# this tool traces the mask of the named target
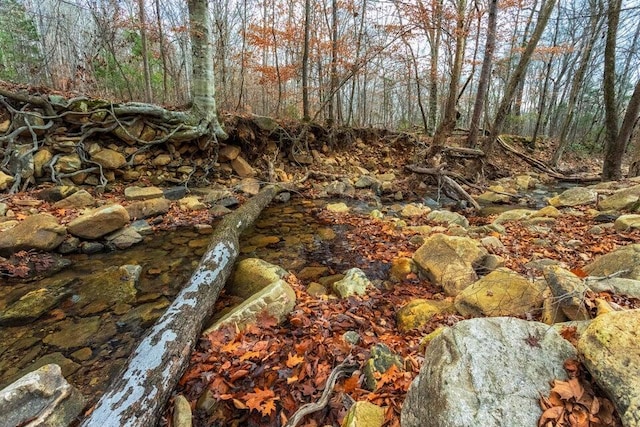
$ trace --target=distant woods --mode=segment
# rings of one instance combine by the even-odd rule
[[[633,128],[638,114],[625,117],[640,76],[640,8],[632,1],[610,0],[348,0],[234,0],[209,2],[218,108],[225,110],[318,121],[329,125],[372,126],[426,132],[441,142],[454,128],[479,129],[488,134],[498,131],[560,140],[561,144],[552,161],[557,164],[566,150],[572,150],[618,152],[635,145]],[[123,101],[137,101],[186,106],[193,83],[188,1],[181,0],[0,0],[0,80],[46,86],[73,94],[85,94]],[[469,147],[480,143],[470,137]]]

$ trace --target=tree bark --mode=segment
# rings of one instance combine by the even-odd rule
[[[207,6],[207,0],[189,0],[188,4],[192,47],[193,67],[192,76],[192,104],[191,113],[200,121],[200,125],[211,130],[215,136],[221,139],[227,139],[228,135],[222,128],[218,120],[215,97],[215,89],[213,69],[213,47],[211,42],[212,30],[211,21]]]
[[[495,49],[497,14],[497,8],[498,0],[490,0],[489,4],[487,36],[483,61],[479,79],[477,93],[470,125],[469,134],[467,142],[467,146],[471,148],[476,148],[478,141],[478,134],[480,121],[482,114],[492,66],[493,53]]]
[[[162,409],[185,369],[205,322],[212,313],[213,306],[229,275],[239,251],[239,235],[253,222],[279,191],[276,186],[268,186],[232,214],[227,215],[217,227],[212,237],[208,248],[196,270],[174,301],[156,323],[146,334],[131,356],[120,378],[111,384],[90,415],[81,423],[82,427],[146,427],[156,425],[162,413]]]
[[[458,88],[463,65],[466,40],[465,16],[466,0],[457,0],[457,9],[456,30],[455,34],[456,38],[456,44],[453,67],[452,69],[448,95],[443,118],[438,128],[435,133],[432,145],[427,155],[429,157],[437,155],[440,151],[447,137],[455,126],[457,113],[456,107],[458,96]]]
[[[144,90],[145,102],[149,103],[153,102],[152,97],[151,76],[150,67],[148,56],[147,42],[146,19],[144,0],[138,0],[141,44],[141,53],[143,62],[144,82]]]
[[[618,110],[616,100],[615,81],[616,77],[615,72],[615,55],[617,31],[618,27],[621,4],[621,0],[609,0],[607,16],[607,27],[604,58],[603,90],[605,114],[605,149],[602,176],[603,180],[616,180],[621,178],[621,165],[624,152],[624,145],[620,146],[618,143]]]
[[[546,0],[540,12],[537,22],[530,40],[518,63],[514,72],[510,77],[506,85],[502,99],[496,113],[496,115],[489,136],[482,150],[488,155],[491,153],[494,143],[498,136],[502,131],[509,109],[514,97],[518,84],[523,77],[529,63],[531,57],[543,33],[549,18],[555,6],[556,0]]]
[[[309,96],[309,84],[308,80],[309,58],[310,21],[310,8],[311,10],[310,0],[305,0],[304,10],[305,15],[304,24],[304,37],[302,59],[302,91],[303,113],[303,121],[310,121]]]

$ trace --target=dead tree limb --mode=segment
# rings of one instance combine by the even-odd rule
[[[285,427],[295,427],[308,415],[324,408],[329,402],[329,398],[335,386],[337,379],[343,375],[352,373],[357,367],[353,362],[352,358],[349,356],[341,363],[333,369],[328,378],[324,389],[319,401],[306,404],[300,407],[292,416],[286,424]]]
[[[474,209],[478,210],[482,209],[469,193],[463,189],[451,176],[457,177],[456,175],[439,168],[427,168],[414,165],[407,165],[405,168],[415,173],[432,175],[443,181],[445,186],[448,186],[453,192],[458,194],[463,199],[467,201]]]
[[[503,149],[519,157],[527,163],[545,173],[553,178],[563,181],[572,182],[589,182],[600,181],[601,179],[600,175],[565,175],[558,172],[543,162],[525,154],[510,146],[500,135],[496,140]]]
[[[171,305],[144,337],[129,359],[121,376],[113,382],[96,405],[92,413],[80,424],[84,427],[146,427],[156,425],[162,413],[162,409],[188,364],[190,354],[196,343],[205,322],[212,315],[213,306],[229,275],[239,251],[239,235],[253,222],[279,191],[277,186],[268,186],[233,213],[228,215],[220,222],[211,238],[209,246],[196,270]]]

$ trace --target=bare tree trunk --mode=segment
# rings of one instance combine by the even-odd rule
[[[435,132],[437,120],[438,100],[438,59],[441,34],[442,10],[442,0],[433,0],[434,7],[433,16],[434,21],[427,32],[430,40],[430,56],[429,89],[429,128],[431,132]]]
[[[596,41],[602,25],[603,21],[597,12],[599,2],[592,2],[590,23],[589,27],[585,30],[583,39],[585,44],[582,47],[579,64],[572,81],[566,113],[560,129],[560,133],[558,146],[553,154],[551,162],[551,167],[556,167],[558,164],[568,143],[568,133],[573,117],[580,89],[581,89],[593,50],[593,46]]]
[[[144,82],[144,92],[145,102],[149,103],[153,102],[151,83],[151,74],[148,56],[147,42],[146,19],[144,0],[138,0],[141,43],[141,53],[143,62]]]
[[[212,313],[213,306],[229,275],[239,251],[239,237],[243,230],[253,223],[278,192],[276,186],[268,186],[240,208],[223,219],[212,236],[210,243],[196,270],[171,305],[144,337],[129,359],[121,377],[112,384],[96,405],[92,413],[81,423],[82,427],[142,427],[155,426],[162,414],[162,410],[188,363],[190,354],[194,347],[206,321]]]
[[[556,0],[546,0],[541,10],[535,27],[530,40],[517,65],[514,71],[506,85],[504,93],[496,114],[490,133],[490,135],[483,147],[483,151],[488,154],[491,152],[495,141],[501,132],[503,127],[518,84],[523,77],[534,50],[543,33],[549,18],[554,8]]]
[[[335,100],[334,95],[336,91],[338,81],[337,70],[337,55],[338,43],[337,0],[332,0],[331,27],[331,51],[330,74],[330,84],[329,95],[332,99],[328,102],[327,121],[327,127],[332,128],[335,123],[335,114],[334,110],[335,104]]]
[[[618,110],[616,102],[615,76],[615,57],[616,41],[619,19],[621,4],[621,0],[609,0],[607,15],[607,27],[604,58],[603,90],[605,113],[605,150],[602,176],[603,180],[616,180],[621,178],[621,164],[624,151],[624,144],[620,147],[618,136]]]
[[[427,155],[429,158],[439,153],[446,139],[455,126],[457,115],[457,110],[458,88],[463,65],[467,31],[465,27],[466,17],[465,18],[466,0],[457,0],[456,37],[456,46],[453,66],[447,99],[443,118],[434,136],[433,142]]]
[[[166,100],[166,95],[168,92],[168,77],[167,62],[164,39],[164,34],[161,16],[160,4],[160,0],[155,0],[155,6],[159,38],[159,46],[162,64],[163,70],[163,83],[162,102],[164,103]]]
[[[469,132],[467,143],[467,147],[475,148],[478,143],[478,134],[480,121],[482,114],[490,76],[491,72],[493,55],[495,48],[497,13],[497,8],[498,0],[490,0],[489,4],[489,8],[487,36],[483,61],[479,79],[478,86]]]
[[[310,121],[309,96],[309,83],[308,79],[309,65],[309,50],[310,28],[310,8],[311,10],[310,0],[305,0],[304,11],[305,15],[304,24],[304,39],[302,59],[302,87],[303,109],[303,121]]]
[[[192,86],[192,104],[191,113],[201,120],[200,126],[208,127],[218,139],[227,139],[228,135],[222,128],[218,120],[215,96],[215,84],[213,70],[213,50],[211,40],[212,30],[210,17],[207,6],[207,0],[188,0],[193,61]]]

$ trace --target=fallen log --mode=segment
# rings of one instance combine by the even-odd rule
[[[538,169],[553,178],[563,181],[568,182],[585,183],[598,181],[602,180],[600,174],[596,175],[566,175],[558,172],[543,162],[525,154],[517,150],[508,144],[503,138],[498,136],[497,141],[503,149],[519,157],[527,163]]]
[[[226,216],[215,229],[207,250],[192,276],[167,310],[145,335],[129,359],[120,377],[112,383],[86,419],[80,425],[84,427],[144,427],[155,426],[162,414],[162,410],[185,369],[205,322],[212,315],[213,306],[229,275],[239,251],[239,237],[243,230],[253,223],[262,211],[279,191],[278,187],[270,185],[234,212]]]

